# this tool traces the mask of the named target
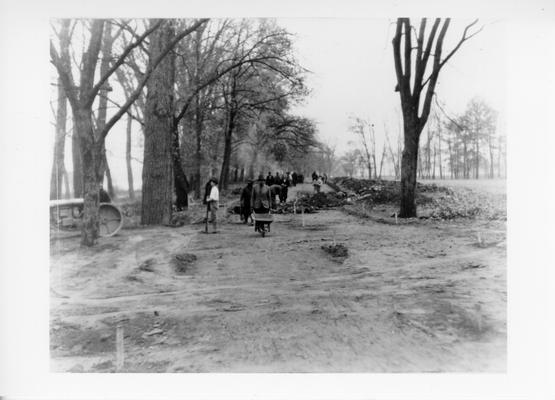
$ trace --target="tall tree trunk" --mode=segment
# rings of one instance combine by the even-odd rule
[[[174,121],[172,136],[173,141],[172,144],[172,157],[174,172],[174,186],[176,198],[176,208],[180,211],[188,208],[188,193],[190,189],[190,185],[183,169],[183,167],[180,148],[178,122]]]
[[[436,180],[436,168],[437,150],[437,145],[434,145],[433,161],[432,172],[432,179]]]
[[[401,169],[401,200],[399,217],[404,218],[412,217],[416,216],[416,191],[418,156],[419,130],[415,123],[411,124],[405,122],[405,132],[404,149],[402,154]]]
[[[475,179],[479,179],[480,160],[480,151],[479,142],[477,139],[476,144],[475,150],[476,152],[475,171]]]
[[[56,127],[54,149],[53,160],[50,183],[50,199],[58,199],[62,198],[62,183],[65,171],[64,161],[66,130],[67,108],[67,98],[60,79],[58,79],[58,94],[56,120]]]
[[[73,198],[79,198],[83,197],[83,167],[82,163],[80,146],[81,139],[77,132],[77,123],[75,115],[73,117],[72,151],[73,180]]]
[[[103,143],[94,141],[94,135],[91,109],[81,108],[75,117],[77,130],[76,133],[79,137],[80,155],[82,165],[83,189],[84,206],[83,211],[81,235],[81,244],[85,246],[91,246],[95,244],[98,237],[99,221],[98,207],[99,205],[99,181],[102,176],[101,170],[101,166],[103,154]]]
[[[103,148],[102,150],[101,148],[102,154],[102,161],[101,165],[104,170],[104,174],[100,174],[100,180],[102,180],[104,175],[106,176],[107,186],[107,191],[110,197],[113,199],[115,198],[115,194],[111,173],[107,159],[105,148]]]
[[[438,127],[438,159],[439,169],[440,179],[444,179],[443,178],[442,157],[441,156],[442,151],[441,144],[441,129],[442,128]]]
[[[67,173],[65,167],[65,142],[67,130],[67,96],[63,84],[62,79],[58,76],[57,85],[57,93],[58,97],[57,102],[55,139],[52,170],[50,184],[50,199],[60,199],[62,196],[62,182],[65,182],[65,196],[69,198],[69,185],[67,179]],[[70,64],[69,46],[70,44],[70,34],[69,30],[71,21],[66,19],[61,21],[61,27],[59,35],[60,41],[60,53],[64,63]]]
[[[113,39],[111,35],[111,29],[112,25],[109,23],[104,25],[104,31],[102,49],[102,57],[100,65],[100,76],[104,76],[108,71],[110,67]],[[106,124],[108,97],[108,92],[112,90],[109,84],[109,80],[107,80],[99,91],[98,112],[96,124],[97,131],[102,131]],[[107,181],[109,195],[113,198],[114,194],[111,176],[105,152],[105,148],[102,148],[101,172],[99,184],[102,184],[105,176]]]
[[[135,201],[134,185],[133,178],[133,174],[131,160],[131,150],[132,140],[131,136],[132,128],[132,117],[128,114],[127,118],[126,133],[126,165],[127,169],[128,189],[128,194],[131,201]]]
[[[141,220],[144,225],[166,224],[170,222],[172,211],[173,183],[172,152],[172,141],[174,110],[175,60],[175,53],[170,52],[160,63],[153,72],[147,84],[147,94],[145,108],[145,135],[143,169],[142,206]],[[172,40],[175,34],[172,20],[167,20],[153,35],[149,43],[150,61],[155,60]]]
[[[224,147],[224,152],[221,171],[220,176],[220,182],[223,189],[228,189],[229,173],[231,156],[232,146],[232,141],[235,124],[236,111],[233,105],[229,113],[229,117],[227,127],[225,134]]]
[[[490,179],[493,179],[494,177],[494,154],[493,147],[491,142],[490,140],[489,148],[490,162],[489,171],[489,175]]]
[[[203,125],[200,106],[200,101],[197,95],[195,102],[195,137],[196,141],[195,156],[195,197],[199,199],[202,195],[202,184],[201,180],[202,176],[202,164],[203,160],[202,147],[202,131]]]
[[[463,177],[464,179],[468,179],[469,178],[468,157],[467,145],[466,142],[464,142],[463,147]]]
[[[70,192],[69,179],[67,171],[64,164],[63,172],[62,170],[64,185],[64,198],[69,199],[70,197]]]

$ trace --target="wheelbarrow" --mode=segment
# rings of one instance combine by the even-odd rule
[[[263,236],[261,237],[265,237],[266,232],[270,232],[270,225],[273,221],[273,217],[272,214],[268,213],[260,214],[262,213],[256,213],[252,212],[252,218],[254,222],[255,231],[257,231]]]

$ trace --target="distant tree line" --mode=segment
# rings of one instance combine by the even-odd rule
[[[432,116],[423,133],[418,153],[417,175],[418,179],[473,179],[506,177],[506,140],[504,134],[498,130],[497,112],[482,99],[475,97],[469,101],[465,111],[460,115],[449,115],[440,103],[436,103],[432,111]],[[355,116],[351,124],[351,131],[355,133],[358,139],[356,143],[351,143],[351,148],[339,159],[340,173],[350,176],[369,177],[373,179],[381,179],[384,175],[400,179],[402,148],[402,137],[399,131],[396,138],[391,138],[386,123],[379,133],[383,139],[380,148],[376,147],[376,129],[370,121]]]

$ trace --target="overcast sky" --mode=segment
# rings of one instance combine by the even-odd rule
[[[313,89],[312,95],[303,107],[299,107],[297,111],[317,121],[321,138],[327,143],[335,145],[339,154],[343,153],[349,146],[348,142],[358,140],[348,131],[350,115],[369,119],[375,124],[378,141],[383,135],[383,126],[385,121],[392,136],[397,135],[400,105],[399,94],[393,91],[396,83],[391,42],[395,29],[394,20],[383,19],[303,18],[303,19],[278,19],[280,24],[296,35],[297,54],[302,65],[312,71],[308,79],[308,86]],[[483,31],[465,43],[444,68],[440,76],[436,90],[439,100],[446,105],[445,110],[453,114],[462,113],[468,101],[475,96],[482,97],[503,116],[505,97],[505,23],[499,21],[480,21],[479,26],[485,25]],[[461,35],[468,20],[454,20],[447,34],[445,50],[450,50]],[[413,20],[414,25],[420,20]]]

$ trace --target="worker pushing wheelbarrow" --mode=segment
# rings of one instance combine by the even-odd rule
[[[270,225],[273,220],[271,213],[270,215],[271,195],[270,188],[265,183],[264,175],[259,175],[259,176],[252,190],[251,201],[251,206],[253,210],[252,216],[254,223],[255,231],[260,233],[264,237],[266,233],[270,231]]]
[[[266,232],[270,232],[270,225],[273,221],[273,216],[269,212],[265,214],[252,212],[252,217],[254,221],[255,231],[258,231],[264,238],[266,233]]]

